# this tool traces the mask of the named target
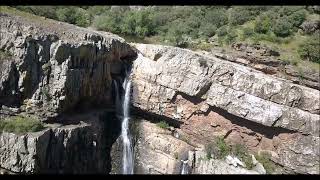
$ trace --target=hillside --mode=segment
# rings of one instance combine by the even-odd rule
[[[320,97],[319,72],[306,65],[320,65],[314,61],[313,50],[317,50],[317,41],[308,40],[306,45],[297,49],[307,53],[306,59],[300,59],[297,64],[281,59],[284,50],[273,48],[274,42],[260,40],[255,43],[251,42],[255,36],[262,38],[276,35],[281,41],[290,40],[289,46],[295,46],[296,41],[305,42],[301,37],[310,38],[318,34],[318,28],[309,28],[311,34],[307,35],[293,29],[289,32],[280,30],[273,26],[264,33],[255,32],[255,23],[266,24],[269,28],[271,19],[260,17],[260,13],[269,10],[259,7],[259,15],[253,13],[257,7],[249,8],[251,13],[247,14],[237,7],[199,7],[160,7],[134,7],[126,8],[116,6],[108,8],[97,7],[24,7],[24,12],[11,7],[0,7],[0,174],[186,174],[319,174],[320,153],[319,149],[320,109]],[[183,20],[199,10],[199,19],[209,26],[215,18],[204,22],[201,16],[218,17],[225,12],[228,16],[228,25],[224,24],[217,29],[217,34],[205,37],[198,35],[199,29],[192,29],[188,32],[183,32],[181,42],[178,35],[184,29],[179,26],[187,24]],[[147,17],[152,14],[160,14],[166,21],[156,27],[161,29],[148,32],[148,28],[154,18],[149,19],[147,27],[143,26]],[[234,12],[233,8],[249,17],[253,14],[264,20],[257,21],[252,17],[237,25],[230,17]],[[158,39],[153,44],[128,42],[128,37],[122,38],[114,33],[122,34],[127,28],[126,35],[145,41]],[[241,41],[237,42],[238,35],[253,24],[254,33]],[[102,16],[92,16],[88,19],[79,17],[91,11],[98,13],[100,8]],[[95,25],[106,25],[115,29],[111,34],[109,29],[96,30]],[[302,11],[313,14],[318,9],[298,8],[292,12]],[[108,11],[115,13],[123,11],[106,21]],[[33,15],[39,13],[50,14],[50,18]],[[171,18],[177,27],[170,23],[166,18]],[[97,17],[101,18],[98,24],[93,23]],[[72,23],[56,21],[61,18]],[[281,47],[286,42],[278,42],[277,46]],[[161,45],[167,43],[181,47]],[[34,14],[25,12],[29,8]],[[196,18],[190,22],[199,22]],[[301,66],[306,70],[297,70]],[[169,35],[164,33],[166,28]],[[280,21],[282,16],[275,20]]]

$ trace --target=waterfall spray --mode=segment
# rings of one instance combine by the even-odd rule
[[[122,160],[122,173],[125,174],[133,174],[133,169],[134,163],[133,156],[132,137],[130,133],[129,126],[130,114],[129,116],[130,102],[130,94],[131,86],[130,73],[127,73],[126,77],[123,83],[124,94],[122,97],[121,102],[120,102],[118,85],[116,81],[114,81],[116,94],[116,109],[117,117],[122,120],[121,129],[121,137],[123,145]]]
[[[187,165],[188,161],[189,160],[183,161],[182,159],[182,167],[181,174],[188,174],[189,173],[188,170],[188,163]]]
[[[130,95],[131,81],[128,76],[124,81],[125,93],[123,100],[123,117],[121,129],[121,135],[123,143],[123,174],[133,174],[133,150],[131,140],[132,138],[129,129],[129,122],[130,116],[129,118],[130,99]]]

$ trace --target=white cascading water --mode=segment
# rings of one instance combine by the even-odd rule
[[[130,73],[128,73],[127,76],[124,81],[123,86],[125,93],[122,99],[122,119],[121,132],[121,136],[123,144],[122,168],[123,175],[124,174],[133,174],[133,168],[134,164],[133,159],[133,153],[132,142],[131,144],[132,139],[129,128],[129,122],[130,118],[129,114],[130,102],[130,96],[131,86]]]
[[[188,174],[188,163],[187,165],[188,160],[184,161],[182,161],[182,169],[181,174]]]

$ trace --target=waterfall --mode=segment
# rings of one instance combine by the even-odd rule
[[[121,129],[121,135],[123,143],[123,174],[133,174],[133,151],[132,144],[131,142],[132,138],[130,134],[129,127],[129,122],[130,116],[129,118],[130,99],[131,81],[129,78],[129,74],[124,81],[124,86],[125,92],[123,100],[123,117]]]
[[[129,128],[129,122],[130,118],[129,114],[130,102],[131,82],[130,77],[130,73],[127,73],[126,77],[123,83],[124,94],[122,97],[121,102],[120,102],[118,85],[116,81],[114,81],[116,94],[116,111],[118,118],[122,120],[121,129],[121,137],[123,145],[122,160],[122,173],[125,174],[133,174],[133,168],[134,164],[133,155],[132,139]]]
[[[188,161],[187,159],[186,161],[182,161],[182,167],[181,174],[188,174],[189,173],[188,170],[188,163],[187,165]]]

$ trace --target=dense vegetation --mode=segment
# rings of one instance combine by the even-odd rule
[[[227,46],[232,43],[241,41],[244,42],[269,44],[283,52],[281,59],[288,61],[288,59],[296,61],[301,59],[319,63],[320,59],[319,31],[308,33],[304,33],[301,29],[302,22],[319,21],[320,8],[316,6],[207,6],[161,6],[145,7],[135,11],[128,6],[57,6],[53,7],[49,6],[16,6],[15,8],[35,14],[85,27],[91,26],[99,30],[112,32],[124,36],[128,36],[143,39],[152,43],[159,43],[172,45],[183,47],[207,50],[212,46],[208,42],[214,40],[221,46]]]
[[[15,116],[8,118],[0,121],[0,134],[2,131],[9,132],[20,133],[33,132],[42,131],[40,130],[44,129],[43,123],[42,123],[37,119],[29,117]]]

